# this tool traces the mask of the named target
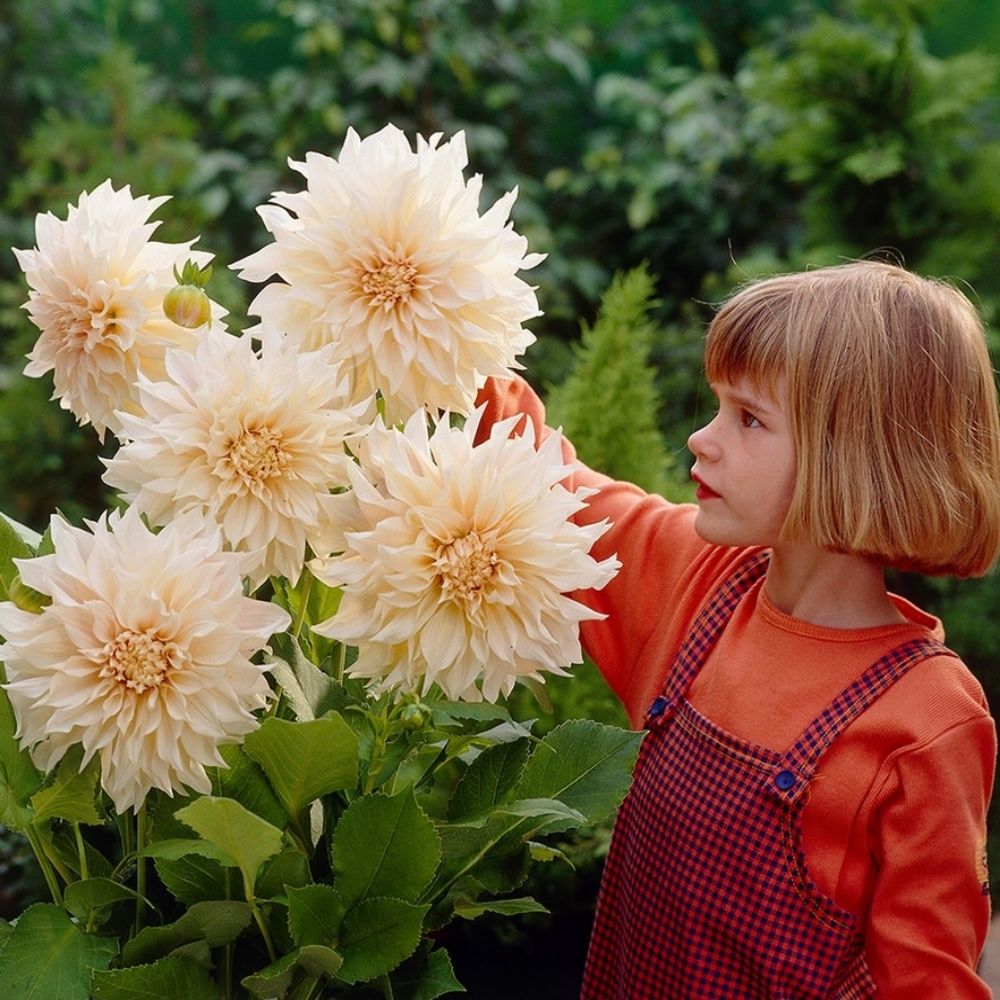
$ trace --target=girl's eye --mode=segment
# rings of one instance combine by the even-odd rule
[[[740,416],[741,424],[747,428],[753,428],[763,426],[758,418],[754,414],[747,410],[743,409]]]

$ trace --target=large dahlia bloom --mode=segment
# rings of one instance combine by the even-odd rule
[[[506,375],[535,337],[521,325],[539,313],[534,292],[516,273],[537,264],[543,257],[526,253],[526,241],[507,223],[516,190],[500,198],[483,216],[478,212],[482,178],[463,179],[467,156],[462,132],[440,146],[438,136],[417,139],[415,152],[401,131],[390,125],[362,140],[350,129],[338,160],[315,152],[291,165],[306,177],[306,192],[273,194],[274,203],[258,210],[275,241],[235,265],[246,280],[261,282],[275,275],[282,279],[265,287],[249,306],[266,327],[278,328],[310,349],[329,343],[349,375],[355,400],[381,390],[390,424],[425,406],[469,413],[477,391],[489,375]]]
[[[326,505],[332,488],[347,485],[351,462],[344,446],[347,439],[359,433],[365,404],[347,405],[343,378],[329,359],[330,351],[299,353],[294,344],[276,335],[266,335],[258,353],[249,338],[213,331],[203,335],[194,352],[171,351],[166,358],[167,380],[156,382],[141,380],[137,388],[144,416],[122,415],[125,443],[107,464],[104,480],[157,526],[195,508],[219,524],[228,548],[249,554],[244,567],[254,586],[272,574],[296,582],[304,565],[306,545],[328,529]]]
[[[344,588],[338,614],[316,628],[320,633],[360,648],[353,675],[378,680],[377,686],[427,690],[436,682],[450,698],[495,700],[501,694],[509,694],[518,678],[540,678],[543,671],[563,674],[567,665],[582,660],[578,622],[602,616],[565,595],[579,589],[604,587],[620,566],[614,556],[597,562],[588,552],[607,527],[606,522],[580,526],[568,519],[586,506],[587,489],[570,492],[559,483],[572,470],[562,462],[560,435],[551,435],[536,452],[532,431],[518,437],[509,436],[519,417],[496,424],[485,442],[473,444],[481,412],[477,411],[463,429],[452,428],[446,414],[429,437],[424,413],[417,412],[402,430],[380,428],[364,440],[360,465],[352,471],[352,491],[334,498],[342,509],[343,534],[329,540],[333,556],[315,561],[314,572],[327,583]]]
[[[119,812],[141,805],[149,789],[211,791],[205,767],[224,764],[217,745],[238,741],[258,725],[252,712],[267,701],[266,667],[250,662],[274,632],[287,628],[289,616],[277,606],[243,597],[239,555],[221,551],[218,530],[194,514],[182,517],[154,535],[145,526],[136,510],[101,518],[87,530],[74,528],[55,516],[51,523],[54,553],[17,562],[24,583],[52,599],[39,614],[28,613],[7,602],[0,604],[0,658],[6,665],[7,691],[18,723],[18,737],[40,768],[49,771],[73,745],[82,745],[84,765],[96,755],[100,758],[102,784]]]
[[[138,372],[155,379],[162,375],[165,350],[171,347],[192,347],[197,335],[166,318],[161,305],[166,294],[176,283],[173,271],[189,258],[204,266],[212,255],[190,250],[192,243],[170,244],[149,239],[160,223],[148,222],[149,216],[169,198],[133,197],[128,186],[117,191],[109,179],[91,192],[81,194],[77,206],[70,206],[65,222],[48,213],[36,217],[36,249],[14,250],[30,289],[25,309],[41,333],[31,353],[24,373],[37,377],[53,371],[54,397],[83,424],[91,423],[103,441],[107,429],[118,435],[121,426],[116,411],[140,412],[135,388]],[[212,306],[216,320],[224,314],[220,306]]]

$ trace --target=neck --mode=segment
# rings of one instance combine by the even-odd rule
[[[829,552],[812,546],[780,544],[774,548],[764,587],[771,602],[781,611],[801,621],[829,628],[858,629],[901,623],[907,621],[888,597],[883,566],[860,557]]]

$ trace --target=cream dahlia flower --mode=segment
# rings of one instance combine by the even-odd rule
[[[307,180],[306,192],[273,194],[274,203],[257,209],[275,241],[234,265],[245,279],[260,283],[277,274],[281,280],[264,287],[248,308],[268,326],[298,339],[307,350],[330,342],[349,376],[355,400],[381,390],[389,423],[403,420],[421,406],[470,413],[476,393],[489,375],[503,376],[519,366],[515,360],[536,338],[521,325],[539,314],[534,290],[515,274],[540,262],[542,255],[526,254],[526,242],[507,221],[517,191],[510,191],[481,216],[478,210],[482,181],[478,175],[465,181],[466,149],[462,132],[440,146],[438,136],[417,139],[415,152],[400,130],[391,125],[364,139],[349,129],[339,160],[317,153],[307,153],[304,162],[290,162]]]
[[[266,334],[258,353],[248,337],[238,338],[217,330],[203,335],[194,352],[172,351],[166,356],[167,381],[138,383],[138,395],[145,416],[121,416],[125,442],[114,458],[106,461],[105,481],[155,525],[164,524],[186,510],[196,509],[219,524],[228,548],[249,554],[244,569],[254,585],[275,574],[297,582],[304,564],[306,545],[328,529],[326,505],[332,488],[348,484],[350,462],[344,441],[360,432],[365,403],[347,406],[343,379],[329,359],[330,351],[299,353],[293,343],[276,335]]]
[[[211,791],[205,767],[224,764],[217,745],[236,742],[258,725],[252,711],[265,705],[269,691],[265,670],[249,660],[275,632],[288,627],[288,615],[277,606],[243,597],[239,555],[221,552],[219,531],[195,514],[180,518],[153,535],[135,510],[103,517],[86,531],[52,517],[53,554],[17,562],[24,583],[52,599],[39,614],[28,613],[7,602],[0,604],[0,659],[6,664],[7,692],[17,720],[19,740],[40,767],[49,771],[73,745],[82,745],[84,765],[96,755],[100,758],[102,784],[119,812],[141,805],[150,789]]]
[[[92,423],[102,440],[107,429],[117,434],[121,426],[116,411],[140,412],[134,386],[139,372],[155,379],[162,375],[164,354],[169,347],[192,347],[197,334],[172,322],[163,313],[162,300],[175,283],[173,268],[191,259],[204,266],[212,255],[189,250],[193,242],[170,244],[149,239],[160,223],[147,220],[168,198],[133,197],[128,186],[115,191],[109,179],[91,192],[81,194],[77,206],[70,206],[65,222],[48,213],[36,217],[36,249],[14,251],[31,290],[24,308],[41,332],[24,372],[35,377],[54,372],[54,397],[83,424]],[[216,320],[224,314],[220,306],[212,306]]]
[[[516,418],[496,424],[485,442],[473,446],[480,410],[460,429],[450,427],[447,414],[428,437],[425,415],[418,411],[401,430],[381,428],[364,440],[361,465],[352,470],[352,491],[334,498],[341,508],[342,536],[330,540],[342,552],[313,562],[314,572],[327,583],[344,588],[338,614],[316,627],[320,633],[360,648],[353,675],[377,680],[377,686],[427,690],[436,682],[450,698],[495,700],[501,694],[509,694],[518,678],[541,678],[542,671],[564,674],[566,665],[582,660],[578,622],[602,616],[565,595],[573,590],[604,587],[620,566],[614,556],[597,562],[588,551],[607,528],[607,522],[579,526],[568,519],[584,507],[589,490],[569,491],[559,483],[572,470],[561,462],[561,437],[552,434],[536,452],[532,433],[510,438]]]

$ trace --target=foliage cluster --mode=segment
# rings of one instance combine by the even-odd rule
[[[284,161],[309,149],[336,152],[349,124],[365,134],[391,120],[411,133],[466,129],[473,168],[488,177],[487,199],[518,183],[517,227],[547,259],[534,273],[544,308],[528,375],[538,387],[555,387],[550,403],[587,461],[681,497],[684,443],[705,403],[700,367],[701,339],[712,305],[750,277],[882,252],[963,285],[992,323],[1000,316],[1000,274],[994,252],[1000,221],[997,61],[980,51],[956,51],[951,6],[927,0],[745,0],[730,4],[665,0],[339,0],[264,0],[170,3],[159,0],[55,0],[41,5],[15,0],[0,33],[0,86],[6,96],[0,146],[0,244],[29,247],[34,213],[57,208],[108,176],[140,193],[172,192],[184,233],[198,230],[219,255],[213,294],[239,313],[241,291],[223,266],[254,249],[260,230],[251,213],[272,191],[296,185]],[[54,506],[77,518],[103,506],[97,443],[45,403],[46,386],[17,376],[34,334],[19,309],[25,293],[12,256],[0,254],[0,505],[36,528]],[[898,577],[895,587],[946,618],[950,640],[982,679],[994,708],[1000,711],[1000,676],[992,618],[999,599],[997,577],[962,583]],[[552,685],[558,713],[614,714],[593,676],[583,687]],[[649,422],[623,430],[608,411],[608,392],[630,397]],[[615,273],[627,273],[646,260],[648,270],[618,279],[595,320],[598,301]],[[651,434],[654,417],[666,447]],[[582,316],[583,343],[573,350]]]

